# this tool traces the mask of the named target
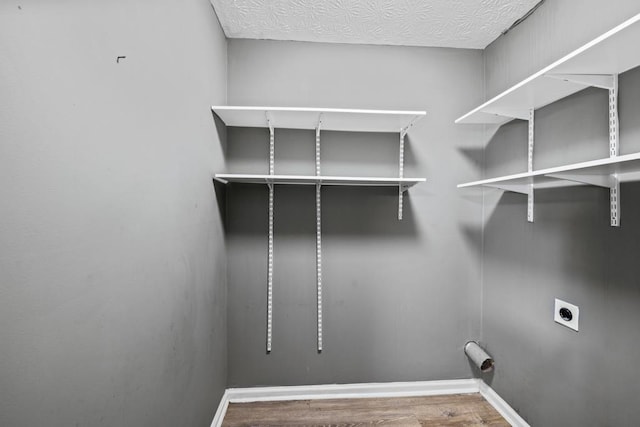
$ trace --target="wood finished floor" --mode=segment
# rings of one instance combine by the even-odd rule
[[[312,400],[273,402],[230,403],[222,427],[258,426],[262,427],[281,426],[329,426],[333,427],[380,426],[450,426],[468,427],[479,426],[509,427],[510,426],[490,404],[478,393],[440,396],[418,397],[350,399]]]

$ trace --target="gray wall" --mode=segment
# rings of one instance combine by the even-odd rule
[[[490,98],[548,65],[636,14],[640,12],[640,3],[636,0],[615,0],[611,1],[593,0],[548,0],[526,20],[506,35],[497,39],[485,49],[486,83],[486,96]]]
[[[229,40],[229,104],[428,110],[428,116],[411,131],[407,141],[407,176],[427,176],[428,182],[412,188],[405,203],[405,220],[397,222],[397,189],[323,188],[324,352],[316,353],[315,244],[314,188],[310,187],[276,187],[275,199],[274,333],[272,354],[265,353],[267,230],[267,188],[262,186],[232,185],[227,191],[229,379],[229,386],[275,385],[468,378],[472,373],[461,349],[467,340],[478,337],[480,330],[480,222],[482,205],[478,196],[459,197],[454,186],[479,174],[477,155],[481,147],[482,130],[453,125],[456,115],[482,99],[482,60],[480,51],[237,40]],[[322,136],[323,174],[397,175],[398,135],[324,132]],[[261,129],[228,128],[228,170],[235,172],[267,172],[268,131]],[[314,132],[276,129],[276,173],[314,173]]]
[[[628,183],[621,187],[621,229],[609,227],[609,190],[592,187],[576,187],[536,191],[534,224],[526,222],[526,196],[486,189],[483,273],[483,340],[498,364],[495,374],[487,379],[495,390],[523,415],[532,426],[637,426],[640,412],[637,402],[640,380],[637,363],[640,347],[637,338],[640,297],[637,256],[640,245],[640,184]],[[572,40],[586,41],[630,16],[637,2],[620,2],[619,9],[600,2],[591,2],[569,16],[566,1],[546,2],[539,12],[545,11],[491,46],[486,52],[489,88],[501,86],[529,66],[541,68],[549,62],[542,51],[573,50]],[[588,89],[536,112],[535,169],[608,156],[607,95],[602,89]],[[526,170],[526,123],[516,121],[497,130],[487,127],[486,176],[493,176]],[[620,97],[621,154],[640,151],[640,126],[636,118],[640,112],[640,68],[620,76]],[[553,310],[556,297],[580,306],[580,332],[574,332],[553,322]],[[507,57],[496,56],[497,49]]]
[[[0,199],[0,426],[196,426],[209,425],[226,382],[226,278],[223,228],[211,179],[212,172],[224,166],[221,146],[208,105],[226,100],[226,41],[208,0],[92,1],[69,0],[61,2],[3,2],[0,6]],[[117,55],[127,57],[116,64]]]

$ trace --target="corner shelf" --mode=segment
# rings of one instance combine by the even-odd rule
[[[534,189],[581,184],[609,188],[610,194],[611,226],[620,226],[620,182],[640,181],[640,153],[619,156],[618,83],[618,75],[640,65],[640,51],[636,48],[640,41],[640,13],[579,48],[457,119],[456,124],[484,124],[501,125],[515,119],[528,120],[528,172],[459,184],[458,188],[481,186],[492,187],[527,195],[527,218],[530,223],[534,221]],[[609,158],[596,160],[539,170],[533,170],[534,140],[534,118],[536,110],[589,87],[608,90]]]
[[[321,353],[323,346],[322,321],[322,288],[321,187],[329,185],[394,187],[398,188],[398,219],[402,220],[404,191],[418,183],[425,182],[426,178],[404,178],[404,144],[406,134],[415,123],[426,115],[425,111],[370,110],[354,109],[306,108],[234,106],[211,106],[212,111],[228,126],[269,128],[269,174],[234,174],[220,173],[214,175],[214,179],[222,183],[251,183],[266,184],[269,191],[268,221],[267,322],[266,352],[271,353],[273,325],[272,319],[273,307],[274,187],[278,185],[310,185],[315,187],[316,197],[316,273],[317,295],[317,350]],[[321,176],[320,141],[320,133],[325,130],[335,131],[399,133],[399,155],[398,159],[399,173],[398,178],[341,176]],[[275,174],[275,128],[315,130],[315,175],[308,176]]]

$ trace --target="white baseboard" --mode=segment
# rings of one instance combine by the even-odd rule
[[[330,399],[386,397],[421,396],[479,392],[479,386],[476,379],[465,379],[461,380],[413,382],[373,383],[296,386],[247,388],[235,388],[228,389],[229,401],[234,403],[264,401],[300,400],[317,399]]]
[[[528,423],[503,399],[490,387],[482,380],[479,384],[480,388],[480,393],[503,417],[506,421],[510,423],[512,427],[530,427]]]
[[[213,419],[211,427],[219,427],[221,426],[229,404],[229,399],[228,390],[225,390]]]
[[[229,403],[241,403],[263,401],[276,401],[322,399],[337,399],[358,398],[426,396],[471,393],[481,393],[490,404],[509,422],[515,427],[529,427],[527,423],[501,398],[487,385],[480,379],[463,379],[457,380],[411,382],[344,384],[298,386],[239,388],[231,388],[226,390],[219,405],[211,427],[221,427]]]

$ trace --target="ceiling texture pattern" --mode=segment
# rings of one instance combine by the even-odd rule
[[[537,4],[540,0],[211,0],[227,38],[241,38],[367,44],[448,47],[483,49],[505,30]]]

